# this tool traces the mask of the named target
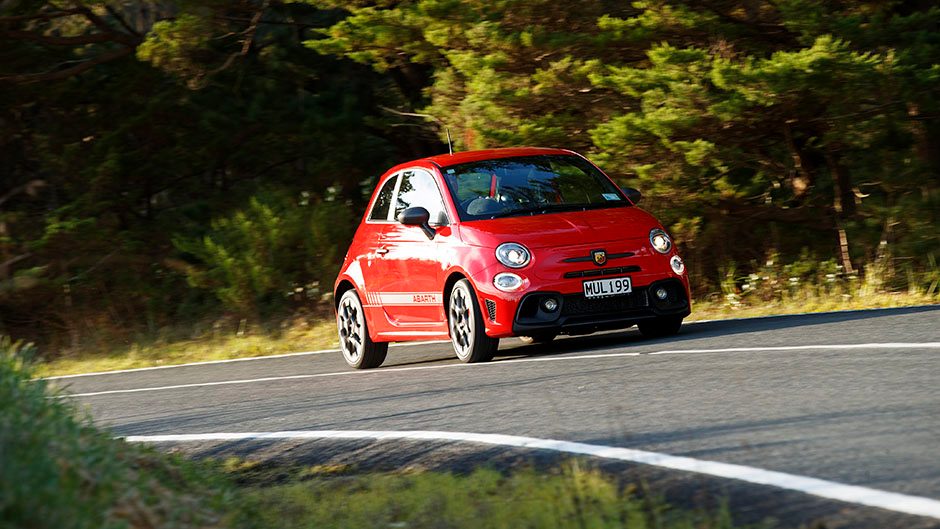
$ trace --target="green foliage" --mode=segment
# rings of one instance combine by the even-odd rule
[[[347,7],[351,15],[307,45],[325,53],[341,53],[385,70],[427,63],[433,70],[424,111],[444,118],[464,148],[542,144],[586,150],[615,175],[644,191],[648,203],[676,233],[705,290],[726,261],[751,262],[774,248],[791,255],[807,244],[806,233],[813,233],[812,250],[854,270],[873,259],[885,237],[895,256],[919,260],[940,245],[935,193],[940,185],[940,159],[931,147],[939,138],[936,76],[940,57],[940,9],[927,3],[867,2],[832,3],[808,2],[662,1],[613,4],[582,2],[564,9],[536,0],[511,0],[493,3],[416,0],[391,4],[355,4]],[[837,244],[841,238],[849,241],[846,251]]]
[[[661,500],[637,497],[634,486],[621,488],[615,481],[597,471],[581,469],[576,463],[569,463],[560,472],[547,474],[529,470],[517,471],[507,475],[491,470],[477,470],[468,475],[431,472],[330,477],[323,472],[305,481],[255,490],[251,497],[254,508],[264,513],[260,521],[266,526],[337,528],[347,527],[380,528],[403,526],[418,528],[444,527],[533,528],[593,528],[730,529],[735,526],[725,507],[714,513],[671,508]]]
[[[182,528],[216,527],[228,517],[223,508],[230,499],[230,490],[223,478],[203,465],[179,460],[112,438],[107,431],[98,430],[75,406],[41,381],[30,380],[29,357],[36,355],[32,346],[13,343],[7,338],[0,338],[0,518],[2,527],[24,527],[57,529],[150,527],[155,528],[169,527]]]
[[[248,207],[229,216],[212,220],[210,231],[199,239],[174,238],[174,246],[198,259],[198,264],[187,269],[188,280],[192,286],[211,290],[227,308],[245,315],[253,315],[263,308],[269,308],[299,296],[317,301],[323,292],[330,292],[342,258],[340,253],[356,228],[349,204],[339,201],[332,187],[323,199],[304,193],[296,200],[281,194],[262,194],[251,197]]]
[[[642,189],[644,202],[674,233],[700,296],[720,289],[724,270],[733,261],[742,275],[755,273],[772,250],[791,262],[806,247],[813,256],[865,274],[894,274],[890,280],[863,279],[886,290],[933,284],[928,256],[940,249],[940,7],[935,2],[676,0],[559,3],[542,0],[358,0],[107,2],[92,0],[67,9],[46,1],[0,2],[0,168],[0,330],[74,351],[111,331],[115,340],[227,311],[256,315],[321,299],[349,235],[334,219],[355,222],[377,173],[402,160],[443,152],[444,126],[398,114],[427,112],[449,128],[459,149],[527,145],[567,147],[585,153],[624,184]],[[330,185],[344,190],[331,199]]]

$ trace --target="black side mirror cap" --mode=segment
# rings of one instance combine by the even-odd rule
[[[410,207],[403,210],[397,215],[397,220],[402,224],[408,226],[417,226],[421,228],[429,239],[433,239],[436,233],[429,223],[430,215],[429,211],[423,207],[418,206],[416,207]]]
[[[630,201],[634,204],[638,203],[642,197],[642,195],[640,191],[634,188],[623,187],[625,188],[621,188],[624,193]]]

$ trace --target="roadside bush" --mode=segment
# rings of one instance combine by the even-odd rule
[[[45,529],[156,528],[168,527],[185,528],[216,527],[225,520],[223,509],[230,497],[227,484],[199,463],[185,461],[113,438],[107,432],[95,428],[88,417],[82,414],[70,400],[63,399],[42,380],[31,380],[29,361],[35,352],[32,346],[15,343],[0,336],[0,527]]]
[[[797,304],[826,305],[836,308],[840,305],[850,308],[864,303],[871,298],[898,296],[908,303],[920,302],[928,303],[940,301],[940,273],[931,254],[927,256],[931,266],[923,271],[914,271],[909,262],[894,259],[887,253],[865,266],[863,274],[846,272],[834,259],[822,260],[816,258],[808,249],[804,249],[798,258],[786,264],[777,252],[770,252],[763,263],[751,262],[746,269],[752,272],[745,274],[732,262],[722,269],[720,285],[723,304],[732,309],[763,306],[774,304],[782,306]],[[891,303],[881,303],[887,307]]]
[[[321,198],[308,193],[292,196],[281,193],[261,193],[252,197],[246,207],[229,216],[215,219],[207,233],[197,238],[178,237],[173,240],[175,246],[192,257],[195,262],[186,271],[190,286],[210,290],[227,309],[244,316],[258,316],[289,305],[315,304],[329,291],[342,260],[342,254],[355,228],[350,205],[338,200],[336,188],[329,188]]]

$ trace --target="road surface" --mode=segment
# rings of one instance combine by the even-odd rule
[[[705,322],[685,325],[676,338],[644,340],[636,330],[562,339],[548,345],[523,345],[516,340],[505,340],[494,363],[473,365],[458,364],[447,342],[393,347],[383,368],[364,372],[349,371],[338,352],[55,379],[89,407],[97,421],[121,436],[209,433],[346,430],[459,432],[508,435],[631,449],[766,470],[940,501],[940,307],[912,308]],[[828,507],[795,497],[794,492],[764,487],[760,494],[762,505],[775,496],[766,513],[796,524],[821,515],[832,526],[939,527],[940,519],[829,501]],[[409,440],[396,442],[314,441],[309,446],[328,455],[325,445],[374,450],[378,452],[436,450],[458,460],[453,442]],[[463,442],[470,461],[486,463],[496,452]],[[744,494],[740,483],[733,484],[732,494]],[[291,443],[292,458],[304,452]]]

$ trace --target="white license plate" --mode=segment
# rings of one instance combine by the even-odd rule
[[[632,283],[629,277],[614,278],[585,281],[583,283],[583,290],[586,298],[593,298],[622,295],[628,294],[632,292]]]

